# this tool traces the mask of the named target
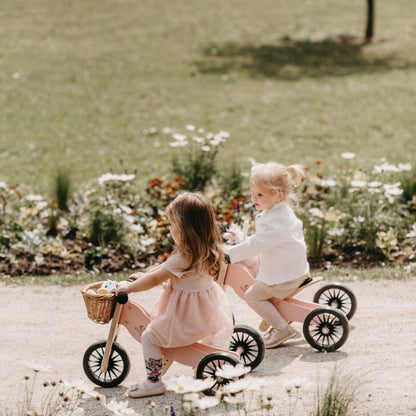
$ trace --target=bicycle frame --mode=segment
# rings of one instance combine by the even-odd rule
[[[322,306],[316,303],[303,301],[293,298],[296,294],[305,288],[323,279],[320,277],[316,277],[308,284],[299,288],[284,299],[271,298],[269,301],[274,305],[282,317],[287,321],[303,322],[308,313],[312,310]],[[227,265],[225,270],[219,276],[218,282],[221,286],[225,285],[230,286],[239,297],[245,301],[245,292],[255,281],[255,279],[246,266],[235,263]]]
[[[140,342],[142,334],[150,322],[150,315],[141,305],[136,302],[130,300],[125,304],[116,303],[114,312],[100,369],[103,373],[107,372],[109,360],[114,342],[116,341],[119,331],[121,325],[125,327],[133,338]],[[222,352],[231,354],[239,360],[240,354],[237,352],[233,352],[226,349],[212,346],[198,342],[184,347],[166,348],[161,348],[164,359],[162,372],[165,373],[174,360],[175,361],[195,368],[201,360],[208,354]]]
[[[146,328],[150,321],[150,315],[141,305],[136,302],[130,300],[125,304],[116,304],[108,336],[105,350],[101,366],[101,371],[105,373],[107,370],[113,344],[116,341],[119,331],[121,325],[125,327],[133,338],[140,342],[142,334]],[[176,361],[192,367],[196,367],[203,357],[214,352],[226,352],[239,358],[239,353],[211,346],[198,342],[185,347],[167,348],[161,348],[163,357],[163,373],[167,371],[172,362]],[[319,277],[313,279],[310,283],[298,289],[284,299],[271,298],[270,300],[285,320],[290,321],[303,322],[310,311],[322,306],[316,303],[293,299],[293,296],[306,287],[323,279]],[[219,276],[217,282],[221,286],[227,285],[231,287],[239,297],[245,301],[245,292],[255,281],[254,277],[246,267],[240,264],[229,264],[224,267]]]

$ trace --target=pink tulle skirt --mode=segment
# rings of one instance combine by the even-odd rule
[[[146,330],[150,341],[154,344],[163,347],[179,347],[189,345],[197,341],[224,348],[228,348],[233,329],[232,313],[227,296],[221,287],[215,283],[209,288],[197,291],[190,291],[173,288],[169,280],[159,300],[151,314],[151,321]]]

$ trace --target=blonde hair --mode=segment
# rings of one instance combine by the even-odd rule
[[[179,250],[186,255],[186,259],[188,263],[183,271],[185,272],[195,268],[198,273],[207,273],[214,277],[218,275],[221,266],[225,260],[225,256],[221,244],[221,238],[213,208],[205,196],[200,193],[196,193],[186,192],[176,197],[174,201],[170,203],[166,211],[169,220],[177,225],[179,232],[179,239],[178,246],[175,251]]]
[[[269,163],[254,165],[251,171],[250,182],[251,183],[257,186],[262,185],[275,192],[280,192],[282,197],[282,201],[294,204],[298,202],[292,186],[298,186],[304,177],[304,168],[300,165],[291,165],[287,167],[281,164],[273,162],[267,162]]]

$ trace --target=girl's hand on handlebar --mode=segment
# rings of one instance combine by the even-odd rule
[[[121,292],[129,293],[128,287],[130,283],[123,281],[121,283],[120,281],[117,285],[115,293],[117,295]]]

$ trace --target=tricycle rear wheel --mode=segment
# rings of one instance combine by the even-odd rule
[[[348,320],[352,318],[356,311],[357,305],[357,301],[355,296],[353,292],[346,286],[340,283],[330,283],[323,286],[315,293],[313,301],[320,304],[320,305],[329,306],[340,310],[344,313]]]
[[[235,325],[233,334],[231,340],[229,350],[239,352],[240,354],[240,359],[244,364],[252,369],[256,368],[263,360],[265,353],[265,347],[264,342],[261,336],[257,331],[250,327],[245,325]]]
[[[304,321],[303,326],[303,331],[305,339],[312,347],[320,351],[325,351],[329,352],[334,351],[341,347],[347,340],[349,333],[349,323],[347,318],[340,310],[329,307],[319,307],[309,312]]]

